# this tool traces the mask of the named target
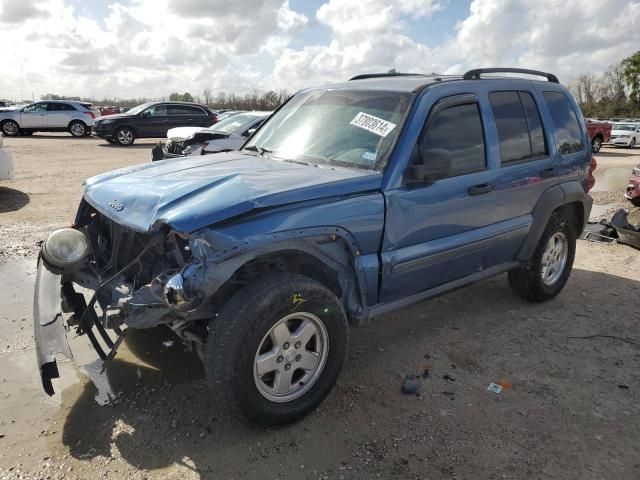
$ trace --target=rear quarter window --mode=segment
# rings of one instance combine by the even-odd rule
[[[561,154],[569,154],[578,152],[584,149],[583,135],[576,115],[568,99],[564,93],[558,92],[547,91],[542,94],[548,107],[555,126],[555,137]]]

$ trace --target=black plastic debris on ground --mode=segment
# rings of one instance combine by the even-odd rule
[[[628,212],[620,208],[614,215],[611,220],[611,225],[617,233],[619,243],[620,242],[640,249],[640,226],[630,224],[628,221]]]

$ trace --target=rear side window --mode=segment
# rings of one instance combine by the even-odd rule
[[[490,92],[489,98],[494,114],[500,142],[501,161],[503,164],[531,159],[545,155],[546,149],[540,116],[532,96],[526,92],[510,91]]]
[[[205,115],[205,112],[201,108],[193,106],[183,105],[169,105],[168,111],[170,115]]]
[[[470,103],[452,106],[436,112],[434,117],[428,123],[427,129],[422,135],[420,142],[421,161],[427,166],[431,158],[441,158],[445,157],[450,164],[449,173],[445,176],[454,176],[479,171],[486,168],[484,133],[478,103]]]
[[[578,121],[577,117],[568,99],[563,93],[559,92],[545,91],[543,95],[552,117],[555,127],[555,135],[561,154],[569,154],[581,151],[584,147],[583,142],[583,136]]]
[[[48,106],[47,110],[50,111],[75,111],[75,109],[72,105],[68,104],[60,103],[49,103]]]

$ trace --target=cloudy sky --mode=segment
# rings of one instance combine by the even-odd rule
[[[517,66],[543,69],[557,73],[564,83],[584,71],[602,71],[608,65],[640,49],[640,0],[168,0],[0,0],[0,98],[20,99],[50,93],[101,97],[166,96],[173,91],[200,93],[205,88],[243,93],[255,89],[294,89],[341,80],[358,73],[384,71],[396,67],[399,71],[457,73],[476,66]]]

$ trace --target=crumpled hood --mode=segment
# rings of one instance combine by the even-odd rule
[[[177,127],[168,130],[167,135],[167,139],[174,141],[182,141],[194,134],[200,131],[205,130],[205,127]]]
[[[380,173],[361,170],[320,168],[234,152],[218,154],[188,157],[155,162],[114,171],[87,179],[85,186],[85,199],[96,209],[116,222],[140,232],[152,231],[158,223],[165,223],[177,231],[187,233],[251,211],[315,199],[343,196],[380,189],[382,178]]]

